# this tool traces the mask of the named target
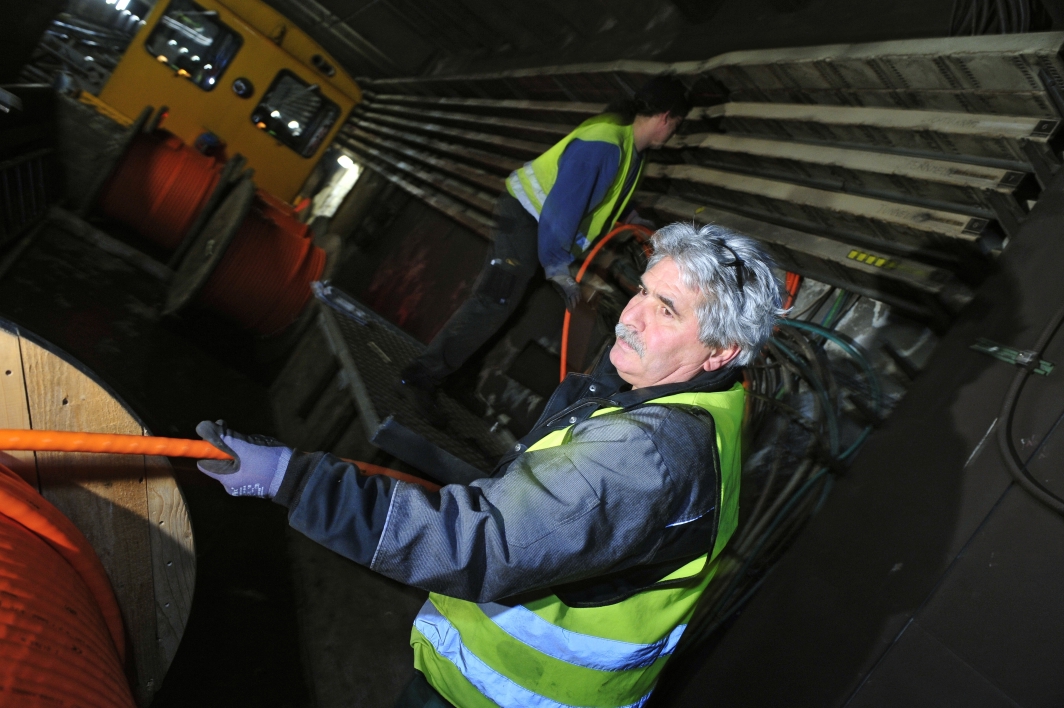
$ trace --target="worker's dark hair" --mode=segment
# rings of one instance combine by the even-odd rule
[[[632,123],[637,115],[650,116],[666,113],[671,117],[684,117],[691,108],[685,85],[673,75],[659,75],[649,80],[630,98],[619,99],[609,104],[605,112],[619,115],[625,123]]]

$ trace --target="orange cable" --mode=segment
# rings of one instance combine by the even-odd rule
[[[633,231],[637,239],[644,239],[646,235],[652,234],[651,230],[643,226],[634,224],[623,224],[596,240],[596,243],[585,259],[575,278],[576,282],[580,283],[589,265],[600,250],[615,236],[622,232],[629,230]],[[566,309],[564,316],[561,340],[560,355],[560,380],[564,380],[567,374],[567,357],[568,341],[571,313]]]
[[[402,481],[418,485],[433,493],[440,490],[441,486],[427,480],[405,473],[399,471],[360,461],[341,458],[345,461],[356,465],[364,475],[369,476],[380,475],[387,476]]]
[[[128,653],[120,610],[104,567],[89,542],[68,518],[16,474],[0,464],[0,612],[0,692],[9,699],[0,703],[28,708],[62,705],[92,705],[101,708],[134,708],[135,704],[123,667]]]
[[[65,452],[84,452],[150,455],[224,460],[232,458],[206,441],[124,434],[31,430],[0,429],[0,450],[48,451]]]
[[[797,297],[797,295],[802,283],[803,277],[799,274],[791,272],[786,273],[785,287],[787,296],[783,304],[783,310],[790,309]]]
[[[206,441],[123,434],[9,429],[0,429],[0,450],[20,450],[40,452],[81,452],[159,456],[227,460],[232,458]],[[365,462],[340,458],[355,465],[367,476],[382,475],[421,486],[431,491],[438,491],[440,486],[416,476]]]
[[[99,198],[100,208],[105,214],[130,226],[141,236],[168,250],[173,250],[178,246],[208,200],[221,176],[222,164],[184,144],[180,138],[166,131],[161,130],[149,135],[138,135],[133,141]]]

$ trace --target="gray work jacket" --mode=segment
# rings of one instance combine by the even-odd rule
[[[712,417],[686,406],[644,405],[648,400],[682,392],[728,390],[738,377],[733,368],[704,373],[688,382],[628,391],[606,355],[594,375],[570,375],[555,392],[536,426],[498,466],[492,475],[467,485],[448,485],[436,492],[386,477],[360,475],[355,466],[326,453],[294,453],[275,500],[289,508],[289,524],[315,541],[392,579],[431,591],[474,602],[487,602],[551,591],[571,605],[599,605],[622,600],[712,548],[716,531],[714,510],[720,499],[719,463]],[[564,445],[528,452],[526,448],[550,432],[573,424],[571,439]],[[625,410],[592,418],[593,411],[614,405]]]

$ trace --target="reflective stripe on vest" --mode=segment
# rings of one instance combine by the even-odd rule
[[[413,624],[415,629],[430,642],[437,652],[457,667],[468,682],[495,705],[536,708],[574,708],[569,704],[557,702],[519,685],[506,676],[496,671],[480,659],[464,645],[459,632],[430,602],[426,602]],[[648,693],[638,701],[622,708],[634,708],[642,705],[650,697]],[[467,708],[468,703],[454,703],[461,708]],[[452,703],[456,699],[448,698]]]
[[[411,636],[416,666],[445,698],[461,708],[486,706],[590,706],[610,708],[642,705],[650,695],[662,667],[676,647],[702,593],[716,572],[718,554],[733,532],[738,515],[739,441],[744,395],[739,384],[727,392],[679,394],[654,400],[648,403],[697,405],[712,413],[716,425],[722,482],[717,541],[711,554],[701,556],[662,579],[699,578],[687,586],[648,589],[613,605],[591,608],[570,608],[553,595],[510,608],[494,603],[477,604],[432,593],[416,620]],[[534,444],[529,451],[566,444],[571,436],[571,427],[553,432]],[[619,409],[602,409],[595,416],[613,413]]]
[[[611,228],[618,215],[622,212],[638,184],[645,161],[640,161],[637,173],[628,192],[623,191],[635,155],[634,136],[631,125],[620,125],[616,116],[606,114],[589,119],[560,141],[534,160],[527,163],[510,174],[506,181],[507,191],[519,201],[528,213],[538,220],[547,197],[557,178],[558,164],[565,149],[572,140],[577,139],[590,142],[604,142],[617,146],[620,153],[617,173],[600,202],[582,219],[575,242],[585,251],[594,239]]]

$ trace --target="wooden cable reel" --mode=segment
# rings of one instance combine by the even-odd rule
[[[190,609],[195,577],[195,550],[186,505],[167,458],[129,455],[41,452],[0,452],[0,462],[36,489],[81,531],[95,550],[113,588],[129,642],[130,687],[138,705],[145,706],[160,687],[182,637]],[[5,428],[145,434],[145,428],[126,406],[75,361],[13,326],[0,321],[0,426]]]

